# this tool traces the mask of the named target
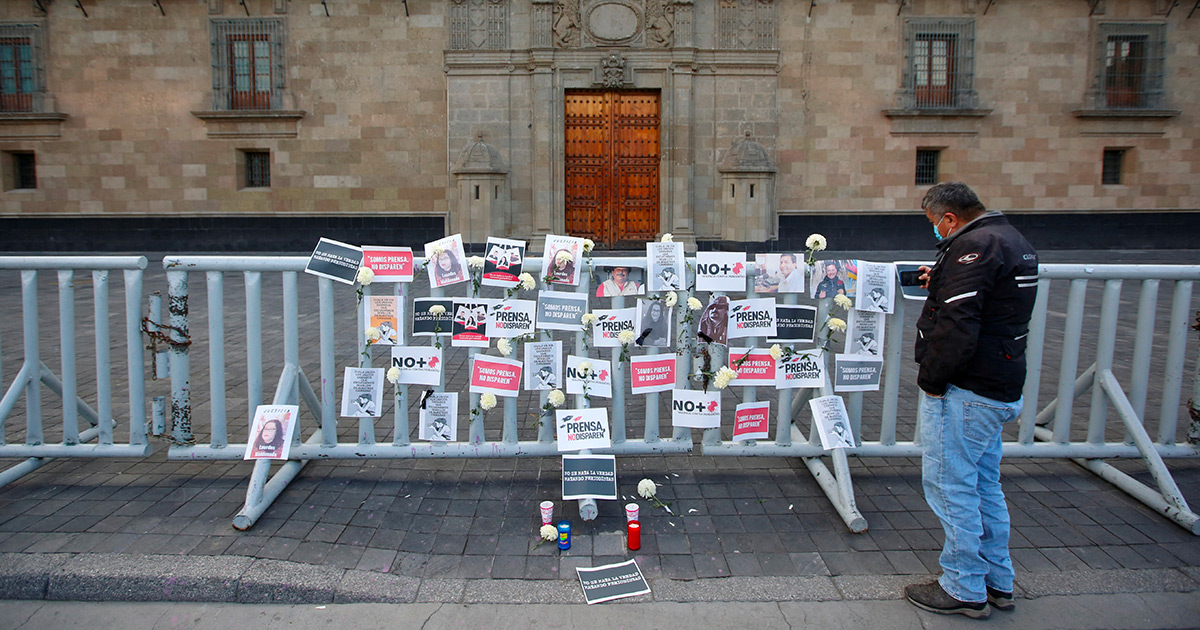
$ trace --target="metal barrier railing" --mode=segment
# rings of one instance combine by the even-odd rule
[[[144,364],[141,337],[141,311],[143,272],[147,265],[146,257],[0,257],[0,271],[12,270],[20,272],[23,339],[22,365],[0,400],[0,457],[28,458],[0,473],[0,487],[36,470],[56,457],[143,457],[151,453],[146,430]],[[125,298],[125,341],[127,357],[129,440],[123,444],[115,441],[114,396],[112,382],[112,344],[110,327],[109,276],[111,271],[123,271]],[[95,388],[90,393],[94,408],[81,390],[76,353],[76,271],[91,271],[93,319],[95,329]],[[57,375],[41,358],[41,320],[38,301],[39,272],[55,272],[58,288],[60,371]],[[63,400],[61,433],[43,423],[42,385]],[[5,422],[22,396],[26,404],[23,443],[9,443]],[[80,431],[80,418],[91,426]]]

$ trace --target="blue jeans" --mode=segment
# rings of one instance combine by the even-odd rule
[[[1010,520],[1000,482],[1001,434],[1003,424],[1019,416],[1022,408],[1022,400],[1006,403],[980,396],[970,391],[950,385],[942,397],[923,394],[920,409],[924,494],[929,505],[944,527],[945,539],[940,561],[943,572],[939,582],[948,594],[961,601],[980,602],[987,600],[985,586],[1008,592],[1013,590],[1014,573],[1008,549]]]

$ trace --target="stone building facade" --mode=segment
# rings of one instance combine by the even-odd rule
[[[195,0],[184,2],[121,0],[5,0],[0,15],[0,249],[148,249],[139,242],[184,249],[300,249],[320,236],[405,245],[456,231],[475,244],[492,235],[533,239],[549,233],[580,233],[619,246],[667,231],[687,242],[731,241],[755,248],[790,247],[813,228],[856,226],[852,232],[894,250],[927,246],[903,241],[928,183],[953,179],[972,183],[987,203],[1053,232],[1065,225],[1086,233],[1200,224],[1200,11],[1168,0],[816,0]]]

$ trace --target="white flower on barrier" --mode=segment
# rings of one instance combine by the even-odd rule
[[[368,267],[361,267],[357,273],[356,279],[359,284],[364,286],[369,285],[373,282],[375,275],[374,271]]]
[[[806,248],[814,251],[821,251],[826,249],[827,245],[827,241],[825,237],[818,233],[812,233],[806,240]]]
[[[447,311],[444,306],[440,304],[435,304],[430,307],[429,312],[434,315],[439,315],[443,314]]]
[[[565,396],[561,390],[557,389],[554,389],[549,392],[547,399],[548,404],[556,408],[562,405],[565,401]]]
[[[497,403],[496,394],[489,392],[481,394],[479,402],[480,408],[485,411],[489,410],[495,407]]]
[[[473,269],[479,269],[483,268],[484,264],[484,259],[479,256],[472,256],[468,258],[468,266]]]
[[[828,320],[827,324],[830,330],[838,332],[842,332],[846,330],[847,326],[846,322],[840,318],[832,317]]]
[[[578,372],[581,377],[586,377],[591,371],[593,367],[591,361],[582,361],[578,366]]]
[[[584,239],[583,244],[583,251],[586,253],[590,253],[594,248],[595,244],[592,239]]]
[[[844,310],[848,310],[853,307],[853,302],[850,298],[843,294],[839,294],[834,297],[834,304]]]
[[[666,293],[665,298],[665,302],[666,306],[671,307],[675,306],[678,301],[678,296],[674,291]]]
[[[436,246],[431,249],[429,259],[434,259],[438,258],[441,254],[445,252],[444,248],[440,246]]]
[[[687,301],[687,305],[690,310],[695,311],[700,310],[703,306],[702,302],[698,299],[694,297],[689,297]]]
[[[773,344],[769,351],[770,355],[775,361],[779,361],[783,355],[783,350],[779,344]]]
[[[370,327],[365,330],[365,336],[368,340],[373,342],[378,341],[381,337],[381,333],[377,327]]]
[[[589,312],[585,313],[581,316],[581,323],[584,325],[590,325],[595,323],[598,321],[598,317],[593,313]]]
[[[521,288],[525,290],[533,290],[536,286],[536,282],[532,275],[527,272],[519,274],[518,278]]]
[[[673,237],[671,233],[664,233],[661,238],[661,242],[665,243],[669,242],[673,242]]]
[[[635,333],[631,330],[623,330],[618,335],[618,341],[623,345],[627,345],[635,341],[636,337]]]
[[[565,250],[560,250],[555,257],[555,264],[561,264],[566,263],[574,260],[573,255],[569,252]]]
[[[401,376],[401,371],[399,367],[393,366],[387,370],[386,374],[386,378],[389,383],[396,384]]]
[[[510,356],[513,350],[510,340],[506,338],[499,338],[497,341],[497,348],[500,353],[505,356]]]
[[[722,366],[718,371],[714,380],[714,386],[718,389],[725,389],[730,383],[730,382],[738,377],[737,372],[726,366]]]

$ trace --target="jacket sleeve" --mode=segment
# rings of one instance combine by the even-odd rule
[[[937,315],[932,330],[920,333],[928,337],[925,352],[920,364],[917,384],[927,393],[940,396],[954,377],[969,363],[976,351],[982,324],[981,314],[986,301],[995,284],[1003,260],[995,242],[961,241],[954,244],[943,258],[937,290]]]

